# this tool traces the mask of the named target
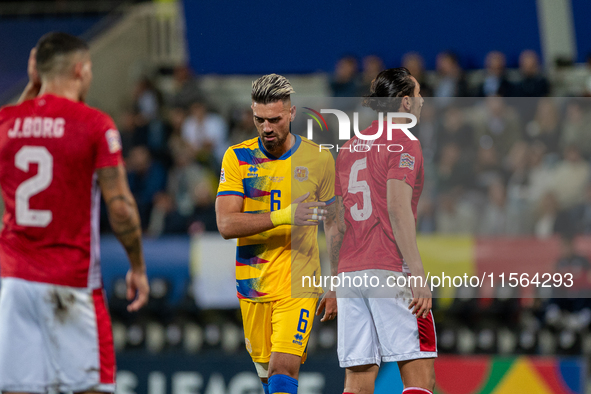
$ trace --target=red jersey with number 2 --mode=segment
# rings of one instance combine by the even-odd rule
[[[122,162],[120,137],[116,127],[109,116],[84,104],[61,97],[47,94],[19,105],[3,107],[0,111],[0,185],[5,206],[2,232],[0,236],[0,269],[2,277],[15,277],[31,281],[78,287],[98,288],[102,286],[100,267],[99,238],[99,225],[100,193],[97,183],[96,170],[103,167],[116,166]]]
[[[404,181],[413,189],[411,208],[416,221],[418,203],[423,187],[424,180],[423,157],[419,140],[411,140],[402,130],[392,130],[392,140],[387,139],[387,124],[384,124],[382,136],[374,141],[363,140],[355,137],[348,141],[340,150],[336,163],[335,196],[342,196],[345,212],[346,231],[340,252],[339,263],[339,272],[350,272],[371,269],[382,269],[403,272],[403,258],[394,237],[387,208],[387,180],[392,179]],[[370,127],[361,133],[367,135],[375,135],[378,130],[378,122],[374,121]]]

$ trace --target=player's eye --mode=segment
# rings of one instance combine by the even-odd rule
[[[255,121],[258,123],[263,123],[264,121],[264,119],[263,118],[255,117]]]

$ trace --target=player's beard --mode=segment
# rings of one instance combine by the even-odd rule
[[[271,153],[278,151],[284,145],[287,138],[290,134],[288,133],[282,138],[277,134],[273,134],[271,135],[276,137],[274,141],[270,142],[267,142],[264,138],[264,134],[261,139],[266,150]]]

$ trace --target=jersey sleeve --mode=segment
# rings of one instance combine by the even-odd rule
[[[414,141],[411,143],[405,143],[400,145],[404,147],[401,152],[389,152],[387,156],[388,158],[387,179],[394,179],[403,181],[413,188],[414,187],[421,163],[422,155],[420,144]]]
[[[117,166],[123,162],[122,153],[122,145],[119,131],[110,117],[106,115],[102,115],[98,120],[97,137],[98,139],[95,163],[95,169],[113,166]]]
[[[244,197],[244,188],[239,168],[239,165],[237,157],[233,149],[229,148],[224,155],[223,159],[217,196],[234,195]]]
[[[324,151],[326,156],[324,170],[322,177],[320,181],[320,187],[318,195],[319,197],[319,201],[324,202],[328,205],[335,201],[335,163],[333,157],[328,151]]]

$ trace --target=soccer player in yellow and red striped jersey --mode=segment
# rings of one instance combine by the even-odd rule
[[[300,288],[302,276],[317,277],[320,273],[320,266],[317,239],[317,225],[323,219],[329,252],[343,241],[337,227],[334,199],[335,164],[331,154],[314,143],[290,132],[290,124],[296,113],[296,107],[291,105],[290,95],[295,92],[287,79],[274,73],[252,82],[252,109],[258,137],[228,148],[223,159],[216,206],[218,228],[224,238],[238,238],[236,258],[236,284],[244,325],[246,347],[252,358],[266,393],[283,393],[296,394],[299,367],[305,358],[305,350],[312,326],[313,314],[321,288]],[[322,321],[334,319],[337,311],[334,293],[326,292],[319,305],[316,314],[326,309]],[[339,256],[335,253],[331,258],[331,269],[335,275]]]

